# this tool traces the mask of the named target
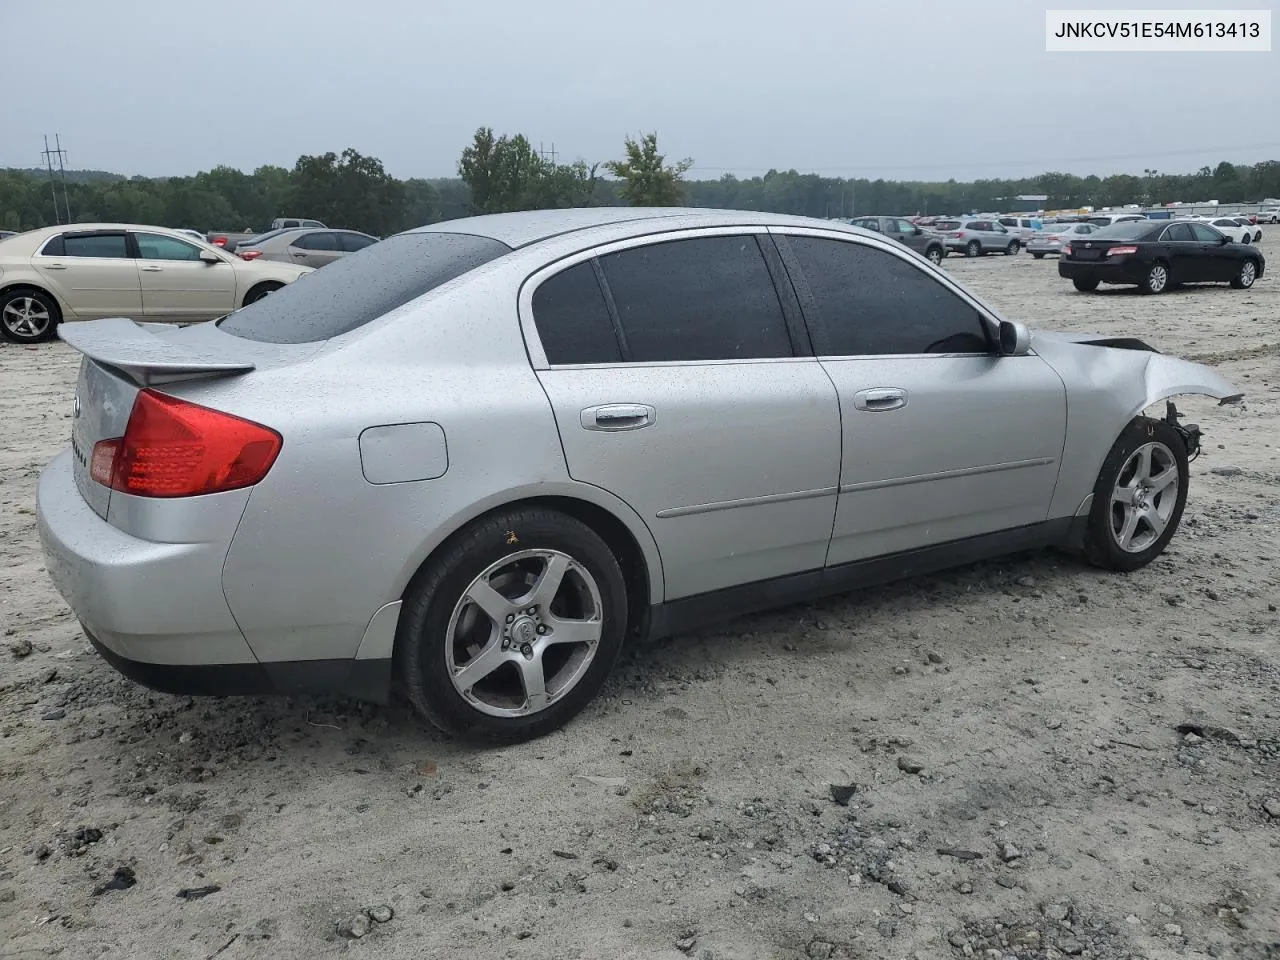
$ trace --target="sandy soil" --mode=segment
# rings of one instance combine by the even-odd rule
[[[1197,401],[1183,406],[1208,431],[1182,528],[1165,557],[1129,577],[1093,571],[1057,554],[1027,556],[751,618],[628,654],[604,696],[565,731],[531,745],[486,751],[455,745],[425,730],[401,707],[382,709],[333,700],[194,700],[153,694],[119,677],[91,653],[43,571],[32,511],[37,470],[67,442],[76,357],[63,344],[0,348],[0,718],[0,957],[243,958],[525,958],[1132,957],[1280,956],[1280,348],[1280,280],[1269,276],[1248,293],[1217,286],[1146,298],[1125,290],[1082,296],[1057,277],[1054,261],[1023,257],[947,261],[947,267],[1010,314],[1048,328],[1139,335],[1163,350],[1216,364],[1250,394],[1245,411]],[[856,787],[846,806],[832,800],[831,785]],[[1263,238],[1276,270],[1280,245]]]

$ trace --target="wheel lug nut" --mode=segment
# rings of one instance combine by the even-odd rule
[[[539,624],[536,629],[538,634],[542,635],[547,633],[547,628],[544,624]]]
[[[527,615],[532,616],[536,614],[537,610],[537,606],[532,606],[525,611]]]
[[[509,624],[513,622],[515,618],[515,614],[508,614],[506,617],[506,623]]]

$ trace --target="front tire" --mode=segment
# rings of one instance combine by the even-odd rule
[[[1119,571],[1132,571],[1146,565],[1164,550],[1178,528],[1185,505],[1189,478],[1187,454],[1182,436],[1166,422],[1138,416],[1125,429],[1109,451],[1095,484],[1084,545],[1085,558],[1096,566]]]
[[[282,287],[283,284],[276,282],[264,282],[255,286],[249,290],[244,299],[242,306],[247,306],[264,298]]]
[[[0,299],[0,336],[12,342],[22,344],[32,344],[50,339],[54,336],[57,324],[61,321],[60,311],[55,300],[47,294],[33,288],[18,288],[5,293]]]
[[[1092,292],[1096,290],[1100,281],[1090,279],[1074,278],[1073,283],[1076,290],[1082,292]]]
[[[1011,242],[1006,248],[1005,253],[1010,256],[1017,255],[1020,249],[1020,243],[1016,240]]]
[[[942,248],[934,246],[928,249],[925,256],[936,266],[940,265],[944,256]]]
[[[1257,273],[1257,263],[1252,259],[1247,259],[1242,264],[1236,276],[1231,279],[1230,284],[1234,289],[1248,289],[1252,286],[1256,279]]]
[[[1159,294],[1163,292],[1170,286],[1171,280],[1168,264],[1160,259],[1151,265],[1139,286],[1142,293],[1147,294]]]
[[[479,522],[457,535],[424,569],[407,590],[397,641],[397,670],[406,695],[418,712],[442,731],[469,739],[514,742],[535,738],[563,726],[599,692],[622,646],[628,621],[628,596],[619,562],[603,539],[584,523],[551,509],[529,508],[505,512]]]

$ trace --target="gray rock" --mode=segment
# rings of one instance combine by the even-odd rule
[[[1265,813],[1270,817],[1274,819],[1280,819],[1280,797],[1272,797],[1264,800],[1262,805]]]
[[[1016,581],[1017,585],[1028,588],[1036,586],[1036,579],[1032,576],[1025,576],[1020,578]]]
[[[390,921],[394,916],[394,911],[389,905],[382,904],[373,907],[369,909],[368,914],[371,920],[378,923],[385,923]]]
[[[1215,475],[1227,477],[1231,477],[1243,475],[1243,469],[1235,466],[1216,466],[1211,468],[1210,472]]]
[[[1006,874],[1002,874],[996,877],[996,883],[1000,886],[1007,889],[1012,889],[1017,888],[1019,884],[1016,877]]]
[[[1001,860],[1007,863],[1022,857],[1021,851],[1012,842],[1005,842],[998,845],[998,854]]]
[[[893,938],[896,933],[896,925],[893,921],[886,918],[881,920],[877,927],[878,932],[883,938],[888,939]]]
[[[13,902],[16,898],[16,892],[12,889],[7,888],[0,890],[0,903],[4,903]]]
[[[919,774],[924,768],[924,763],[916,758],[905,755],[900,755],[897,760],[897,766],[900,771],[909,774]]]
[[[339,921],[337,927],[338,933],[352,939],[358,939],[367,935],[371,929],[372,922],[369,916],[363,912]]]
[[[928,651],[927,658],[928,662],[932,664],[940,664],[944,662],[943,657],[938,653],[934,651]]]
[[[974,890],[972,883],[968,881],[962,881],[955,886],[957,892],[964,895],[972,894]]]
[[[1069,905],[1062,902],[1053,902],[1045,905],[1042,911],[1045,918],[1057,922],[1065,921],[1069,914]]]
[[[29,639],[24,638],[12,642],[9,646],[10,653],[16,659],[21,659],[31,655],[34,649],[33,645]]]
[[[691,952],[697,943],[697,936],[691,933],[675,941],[675,945],[677,949],[686,954]]]
[[[1057,944],[1058,949],[1070,956],[1077,956],[1084,952],[1085,947],[1082,942],[1072,937],[1058,939]]]
[[[41,715],[41,720],[54,721],[63,719],[66,715],[64,710],[60,708],[54,708],[44,711]]]
[[[813,940],[808,946],[806,952],[808,957],[814,960],[829,960],[834,949],[834,945],[830,942],[819,940]]]
[[[1173,923],[1168,923],[1163,926],[1164,932],[1172,936],[1181,936],[1183,931],[1180,925]]]

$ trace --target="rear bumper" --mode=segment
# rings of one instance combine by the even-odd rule
[[[1141,263],[1130,258],[1124,258],[1116,262],[1099,261],[1089,262],[1060,258],[1058,262],[1059,276],[1070,279],[1080,279],[1117,284],[1139,284],[1145,275],[1146,267]]]
[[[37,492],[37,522],[49,576],[102,657],[125,676],[161,692],[194,695],[242,695],[323,691],[380,701],[386,699],[391,667],[390,659],[331,659],[262,663],[255,657],[230,610],[222,590],[222,570],[228,543],[164,543],[136,538],[106,522],[91,509],[75,486],[69,450],[50,461],[40,476]]]

